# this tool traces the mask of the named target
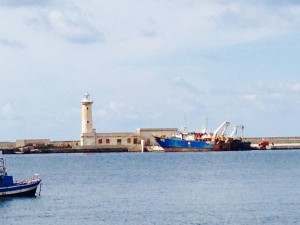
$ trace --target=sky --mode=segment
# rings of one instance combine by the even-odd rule
[[[84,0],[0,0],[0,141],[13,141],[21,139],[47,138],[53,140],[79,140],[81,131],[81,101],[86,92],[90,93],[93,102],[93,123],[97,132],[135,132],[137,128],[180,128],[184,125],[190,130],[200,130],[207,123],[209,130],[214,130],[224,121],[230,121],[229,134],[235,125],[244,124],[244,136],[249,137],[290,136],[300,136],[300,2],[295,0],[171,0]]]

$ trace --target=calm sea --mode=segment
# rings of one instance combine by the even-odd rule
[[[120,153],[98,154],[54,154],[20,155],[4,155],[7,161],[8,172],[18,180],[31,177],[38,172],[43,180],[41,196],[34,198],[22,198],[0,199],[0,212],[1,224],[57,224],[68,225],[81,224],[85,225],[96,224],[130,225],[153,224],[191,224],[195,225],[234,224],[243,225],[272,224],[300,224],[300,151],[286,150],[282,151],[211,152],[201,153]]]

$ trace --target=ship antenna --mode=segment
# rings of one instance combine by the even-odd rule
[[[208,119],[206,116],[205,120],[205,124],[203,128],[202,133],[205,134],[207,130],[208,124]]]
[[[186,116],[184,114],[184,120],[183,131],[186,132],[187,131],[186,120]]]

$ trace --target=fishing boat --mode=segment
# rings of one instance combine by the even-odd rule
[[[244,129],[244,125],[239,125],[235,126],[231,134],[227,138],[225,134],[230,122],[225,121],[212,133],[207,131],[206,127],[200,132],[195,131],[191,132],[183,131],[171,137],[167,137],[163,136],[159,137],[155,136],[154,137],[157,143],[163,148],[165,152],[181,152],[204,151],[228,151],[247,150],[251,150],[251,143],[243,141],[242,138],[237,136],[237,131],[240,129]]]
[[[0,197],[32,197],[36,196],[36,191],[41,182],[41,179],[37,178],[38,177],[18,182],[14,182],[13,180],[13,176],[8,175],[7,176],[5,159],[1,157],[0,158]],[[41,185],[40,187],[40,192],[41,190]]]

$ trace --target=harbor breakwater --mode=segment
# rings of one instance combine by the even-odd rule
[[[296,136],[292,137],[248,137],[243,139],[244,141],[248,141],[251,142],[251,146],[254,150],[256,149],[260,149],[260,148],[259,144],[263,142],[268,142],[269,144],[270,145],[266,146],[266,149],[273,150],[279,149],[277,150],[284,149],[300,149],[300,137]]]
[[[130,147],[125,146],[115,145],[107,146],[109,145],[99,146],[85,146],[83,147],[78,145],[78,141],[69,142],[66,146],[66,142],[62,142],[61,141],[62,145],[58,145],[56,141],[54,146],[51,142],[48,144],[32,145],[21,147],[15,147],[12,142],[0,142],[0,150],[5,154],[23,154],[46,153],[98,153],[121,152],[143,152],[142,148],[140,144],[134,145]],[[283,149],[287,150],[292,149],[300,149],[300,137],[251,137],[243,138],[243,141],[247,141],[251,142],[251,150],[262,150],[260,149],[269,150],[279,150]],[[259,144],[263,142],[267,142],[269,143],[266,147],[262,148]],[[146,149],[143,150],[146,151]]]

